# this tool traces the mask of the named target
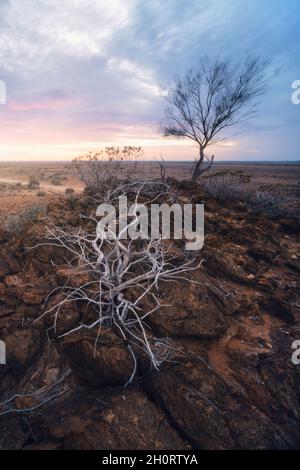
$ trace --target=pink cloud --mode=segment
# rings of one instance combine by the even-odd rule
[[[10,101],[9,106],[11,110],[16,111],[44,110],[55,110],[64,108],[69,106],[73,101],[70,97],[66,96],[61,96],[53,97],[42,97],[34,98],[29,101],[20,102],[14,101]]]
[[[61,109],[69,105],[64,102],[53,102],[53,101],[38,103],[18,103],[14,101],[11,101],[9,105],[11,110],[17,111],[38,110],[51,110]]]

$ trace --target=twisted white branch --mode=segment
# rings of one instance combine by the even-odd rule
[[[70,274],[67,282],[61,289],[64,295],[62,300],[42,314],[36,321],[40,320],[44,316],[54,312],[54,329],[56,330],[58,315],[65,304],[74,301],[84,303],[91,307],[95,314],[95,320],[88,324],[82,323],[61,335],[60,337],[66,336],[83,329],[91,329],[104,327],[113,329],[119,337],[123,338],[133,358],[134,369],[129,380],[131,382],[137,371],[138,360],[136,354],[137,349],[143,351],[147,356],[152,367],[157,370],[166,358],[166,349],[161,355],[161,348],[157,348],[158,340],[148,334],[149,327],[146,322],[147,318],[163,306],[158,298],[159,283],[180,280],[194,282],[185,275],[200,268],[201,262],[197,264],[191,259],[179,265],[162,240],[120,240],[122,232],[117,235],[113,234],[110,239],[106,238],[102,232],[97,233],[96,228],[97,220],[92,217],[86,217],[88,229],[80,228],[72,231],[56,226],[47,228],[46,241],[38,245],[50,245],[64,248],[69,257],[67,263]],[[78,287],[72,286],[72,279],[75,276],[89,279]],[[143,181],[138,187],[135,201],[147,186]],[[145,304],[150,301],[154,306],[147,309]],[[129,222],[125,230],[136,221],[137,214],[134,221]],[[115,194],[111,194],[107,197],[111,200]],[[124,188],[119,188],[118,195]]]

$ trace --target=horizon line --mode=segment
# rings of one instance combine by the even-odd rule
[[[285,163],[296,164],[300,164],[300,159],[298,160],[224,160],[214,161],[214,165],[225,163],[244,163],[248,164],[263,163],[268,163],[272,164],[276,163],[281,164]],[[0,158],[0,163],[42,163],[72,163],[74,159],[59,160],[57,159],[53,160],[53,159],[32,160],[28,159],[18,160],[1,160]],[[174,160],[166,159],[163,163],[194,163],[196,160],[177,160],[179,159]],[[133,160],[124,163],[159,163],[159,160],[146,159],[148,160]]]

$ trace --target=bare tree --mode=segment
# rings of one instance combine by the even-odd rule
[[[159,160],[158,161],[160,169],[160,178],[162,182],[164,182],[166,178],[166,164],[164,159],[162,155],[161,155]]]
[[[180,138],[185,137],[191,139],[199,145],[199,155],[194,164],[192,179],[194,183],[202,173],[210,168],[213,162],[214,156],[208,157],[205,152],[206,147],[225,138],[224,131],[228,128],[234,126],[250,117],[256,109],[257,99],[265,91],[268,81],[266,70],[266,62],[261,61],[258,57],[247,56],[243,63],[236,65],[228,59],[211,61],[206,58],[201,60],[198,67],[189,71],[185,77],[176,81],[174,86],[169,92],[167,98],[169,105],[166,111],[165,116],[161,124],[161,131],[164,136],[174,136]]]

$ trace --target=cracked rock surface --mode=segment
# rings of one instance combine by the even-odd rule
[[[149,334],[169,338],[174,348],[174,355],[158,372],[149,370],[142,356],[138,375],[132,384],[123,388],[132,371],[132,359],[125,345],[113,331],[103,330],[95,349],[95,331],[84,330],[64,337],[63,333],[89,317],[89,311],[78,305],[65,306],[58,315],[56,332],[52,329],[53,319],[46,316],[35,322],[45,311],[44,301],[50,292],[70,277],[66,267],[57,268],[62,262],[61,248],[43,246],[27,251],[45,233],[44,221],[38,219],[15,237],[0,232],[0,338],[7,342],[7,365],[0,365],[0,403],[17,394],[21,395],[0,408],[0,449],[292,449],[300,447],[300,367],[291,363],[292,342],[300,337],[299,271],[300,261],[299,221],[295,219],[272,219],[261,213],[255,213],[241,204],[222,205],[196,188],[192,190],[177,184],[182,199],[205,204],[205,244],[198,257],[204,261],[193,277],[195,284],[169,283],[161,286],[159,294],[166,305],[149,318]],[[80,222],[79,214],[89,210],[83,196],[72,209],[66,209],[64,199],[55,199],[49,203],[47,216],[58,222],[77,227]],[[46,392],[56,396],[42,404]],[[76,277],[70,281],[76,286],[85,281]],[[49,299],[50,305],[54,300],[55,292]]]

